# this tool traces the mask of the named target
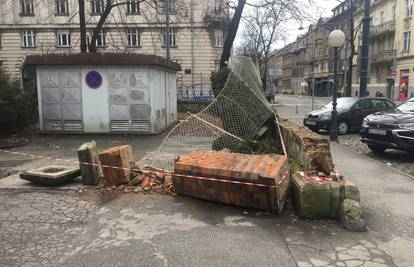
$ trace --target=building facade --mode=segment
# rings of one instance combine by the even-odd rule
[[[387,97],[396,99],[395,91],[392,86],[393,80],[392,74],[394,65],[396,58],[395,52],[397,48],[396,45],[396,39],[397,4],[397,0],[374,0],[371,5],[370,49],[369,66],[369,70],[368,91],[370,95],[375,95],[379,94]],[[354,60],[354,91],[358,91],[359,77],[359,60],[357,56]],[[361,25],[363,17],[363,9],[360,5],[354,13],[354,19],[357,25]],[[360,48],[362,43],[362,33],[361,29],[357,28],[354,30],[358,32],[357,37],[355,40],[355,46]]]
[[[394,70],[396,75],[395,78],[395,83],[393,93],[395,99],[404,100],[414,96],[414,46],[411,40],[412,32],[414,28],[413,9],[413,0],[397,0],[395,4],[395,36],[394,45],[396,57],[396,61]]]
[[[225,30],[230,20],[224,4],[224,0],[197,1],[193,0],[172,0],[170,10],[171,31],[166,34],[166,12],[163,1],[158,1],[156,6],[137,0],[132,0],[124,4],[114,7],[105,22],[96,42],[99,52],[135,53],[150,54],[162,56],[166,55],[167,37],[170,41],[171,47],[171,59],[182,65],[183,70],[179,75],[178,86],[184,88],[192,88],[189,95],[196,93],[208,94],[210,89],[210,73],[216,69],[221,54],[225,36]],[[80,49],[79,18],[78,0],[6,0],[0,2],[0,66],[13,77],[20,78],[22,74],[22,69],[27,55],[56,53],[78,53]],[[93,30],[103,13],[106,1],[102,0],[85,1],[85,8],[87,35],[89,41]]]

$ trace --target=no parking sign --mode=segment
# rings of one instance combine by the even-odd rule
[[[102,85],[103,79],[101,74],[97,71],[90,71],[86,74],[85,79],[85,81],[88,87],[89,87],[92,89],[97,89]]]

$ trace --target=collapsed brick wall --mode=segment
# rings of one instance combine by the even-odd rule
[[[316,171],[328,174],[334,169],[330,147],[328,139],[320,135],[315,133],[304,127],[302,127],[286,119],[279,117],[279,121],[283,138],[285,143],[287,152],[289,157],[295,159],[300,164],[304,171]]]

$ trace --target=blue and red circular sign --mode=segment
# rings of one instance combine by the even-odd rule
[[[92,89],[98,89],[102,84],[103,80],[102,76],[99,72],[95,71],[90,71],[86,74],[85,78],[85,81],[88,87],[89,87]]]

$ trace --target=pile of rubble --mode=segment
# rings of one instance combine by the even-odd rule
[[[172,193],[172,185],[171,178],[161,171],[154,170],[147,168],[141,169],[137,164],[134,159],[132,147],[129,145],[113,147],[99,154],[97,152],[96,144],[93,140],[92,142],[83,144],[78,150],[78,156],[82,179],[82,184],[96,186],[98,190],[108,191],[133,192],[153,192]]]

